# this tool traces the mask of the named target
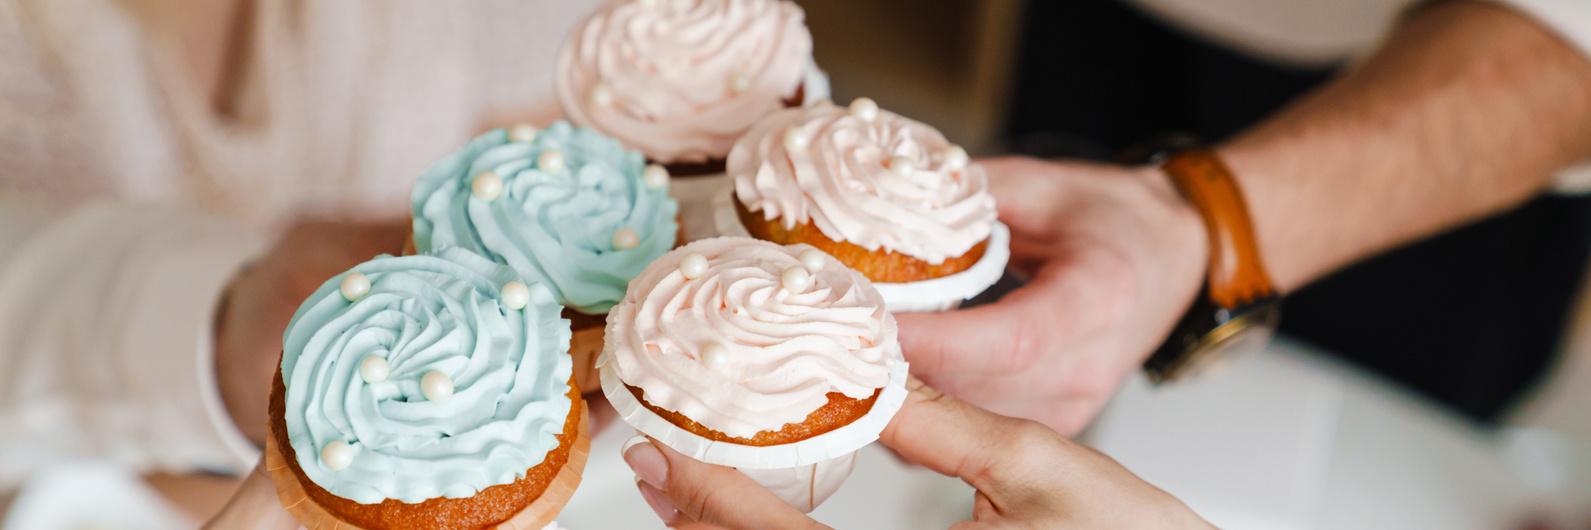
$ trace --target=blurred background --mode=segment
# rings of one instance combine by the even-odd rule
[[[1182,500],[1217,526],[1230,529],[1489,528],[1586,528],[1591,522],[1591,302],[1583,285],[1591,245],[1591,201],[1568,186],[1560,193],[1355,265],[1287,297],[1280,340],[1263,354],[1234,360],[1215,373],[1165,389],[1132,380],[1081,438]],[[1213,142],[1239,131],[1325,80],[1375,42],[1407,2],[1366,0],[1280,1],[1230,18],[1229,0],[796,0],[806,10],[818,64],[830,74],[836,102],[864,95],[895,111],[936,126],[975,155],[1021,154],[1106,161],[1164,133],[1182,132]],[[107,499],[124,499],[152,528],[193,526],[228,495],[229,477],[135,476],[87,462],[37,477],[11,498],[5,530],[55,528],[52,508],[83,496],[82,483],[97,484]],[[957,481],[901,465],[882,450],[869,449],[849,483],[815,515],[836,528],[940,528],[971,514],[971,491]],[[615,459],[593,459],[586,482],[560,520],[573,529],[659,527],[636,491],[629,470]],[[630,430],[621,425],[596,438],[593,454],[615,454]],[[112,501],[92,509],[124,510]]]

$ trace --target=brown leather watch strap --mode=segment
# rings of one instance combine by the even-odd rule
[[[1262,264],[1245,201],[1231,173],[1214,152],[1208,149],[1192,149],[1175,154],[1163,164],[1162,169],[1201,214],[1206,224],[1210,246],[1210,264],[1208,276],[1208,290],[1211,300],[1225,308],[1235,308],[1258,299],[1274,295],[1274,288]]]

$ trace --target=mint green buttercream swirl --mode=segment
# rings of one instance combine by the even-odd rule
[[[641,183],[645,160],[638,151],[627,151],[615,140],[592,130],[559,122],[538,133],[532,142],[511,142],[505,130],[493,130],[469,142],[460,150],[435,164],[419,177],[412,196],[414,243],[420,253],[447,246],[464,247],[511,266],[528,278],[546,283],[560,303],[586,314],[604,314],[624,297],[627,285],[651,262],[675,246],[677,202],[667,195],[667,188],[649,189]],[[473,194],[474,178],[486,171],[495,172],[505,183],[500,196],[488,202]],[[551,175],[537,166],[540,155],[549,148],[562,154],[565,162],[562,170]],[[614,233],[626,227],[636,231],[640,243],[633,249],[616,250],[613,245]]]
[[[488,487],[514,482],[556,447],[573,402],[566,396],[573,363],[568,353],[571,326],[545,286],[529,281],[530,301],[522,310],[509,310],[500,303],[502,285],[521,279],[515,271],[463,249],[447,248],[430,255],[376,258],[326,282],[297,310],[285,334],[281,369],[285,387],[285,425],[298,463],[308,478],[331,493],[366,505],[390,498],[410,504],[437,497],[466,498]],[[441,371],[454,381],[455,393],[446,401],[430,402],[422,394],[420,379],[430,371]],[[321,461],[322,448],[336,440],[353,447],[353,463],[343,470],[332,470]],[[350,303],[339,290],[344,277],[353,272],[365,274],[372,284],[369,293]],[[385,380],[366,384],[360,373],[361,362],[370,355],[386,359],[390,373]]]

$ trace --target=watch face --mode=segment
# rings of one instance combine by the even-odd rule
[[[1279,307],[1274,302],[1246,308],[1209,332],[1199,343],[1193,346],[1173,370],[1178,378],[1194,375],[1233,358],[1262,350],[1274,336],[1279,317]]]

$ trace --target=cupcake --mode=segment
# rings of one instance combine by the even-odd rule
[[[574,337],[572,349],[577,359],[593,359],[601,350],[602,327],[607,311],[624,296],[627,284],[652,261],[675,246],[679,229],[676,219],[679,204],[667,195],[668,177],[661,167],[646,164],[642,155],[593,130],[559,122],[542,131],[519,125],[511,131],[493,130],[469,142],[462,149],[433,165],[419,177],[412,195],[413,252],[424,253],[447,247],[462,247],[517,270],[528,282],[545,285],[573,323]]]
[[[849,108],[825,105],[779,111],[762,119],[733,147],[727,166],[735,188],[720,200],[718,217],[721,233],[741,232],[756,238],[782,244],[804,243],[817,247],[867,276],[882,293],[893,311],[942,310],[978,294],[998,280],[1008,258],[1008,232],[996,220],[996,209],[983,168],[934,128],[881,109],[871,99],[859,98]]]
[[[670,193],[681,202],[684,240],[691,241],[718,235],[711,217],[712,196],[730,185],[723,173],[726,158],[735,141],[759,118],[777,110],[823,100],[829,96],[829,82],[812,59],[812,40],[800,8],[788,0],[615,0],[604,5],[573,32],[561,51],[555,75],[556,92],[566,117],[578,125],[595,128],[644,153],[651,161],[662,164],[678,178]]]
[[[828,97],[828,82],[812,61],[812,40],[801,9],[789,0],[623,0],[606,3],[571,34],[559,57],[555,78],[557,94],[566,116],[576,124],[597,129],[641,151],[676,175],[721,174],[725,158],[737,139],[759,118],[776,110]]]
[[[695,459],[738,468],[796,506],[809,512],[835,490],[851,470],[855,451],[875,440],[904,399],[907,364],[902,357],[894,319],[869,281],[830,256],[808,245],[783,246],[747,238],[715,238],[694,242],[661,257],[631,284],[623,301],[610,312],[604,351],[598,362],[603,391],[623,419],[643,433]]]
[[[507,268],[461,248],[447,248],[430,255],[378,257],[328,281],[303,303],[289,324],[271,398],[266,467],[274,479],[281,502],[307,529],[354,528],[372,530],[411,528],[465,529],[545,527],[566,503],[579,483],[589,447],[585,410],[568,355],[569,326],[548,289]]]

